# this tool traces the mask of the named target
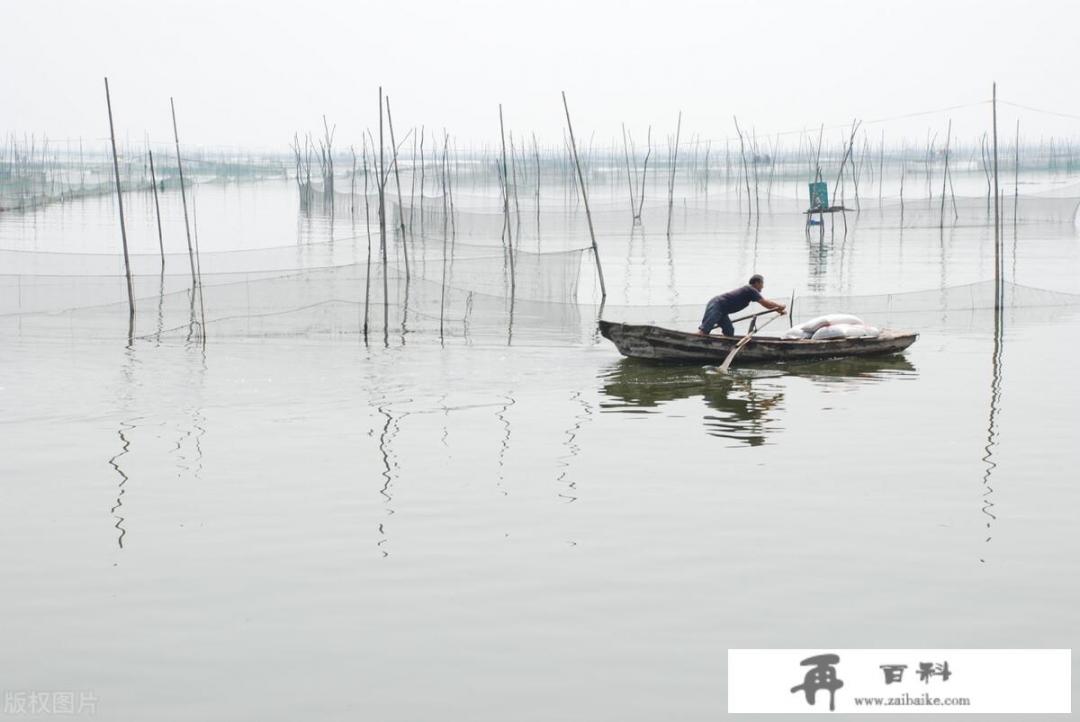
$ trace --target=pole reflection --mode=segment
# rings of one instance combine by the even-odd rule
[[[995,505],[993,501],[994,489],[992,485],[992,477],[997,465],[994,459],[994,451],[999,443],[998,417],[1000,413],[1003,377],[1003,345],[1004,317],[1001,308],[996,308],[994,314],[994,329],[991,362],[991,378],[986,443],[983,448],[982,462],[985,466],[982,477],[981,514],[985,515],[986,536],[985,543],[992,541],[992,526],[997,518],[992,510]],[[982,556],[979,563],[986,563],[986,557]]]

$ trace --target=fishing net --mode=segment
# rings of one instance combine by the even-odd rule
[[[576,314],[576,297],[584,249],[538,254],[520,251],[510,254],[455,242],[445,257],[421,246],[414,247],[407,275],[405,269],[406,245],[398,244],[389,249],[385,272],[376,252],[370,265],[366,262],[367,246],[335,243],[316,248],[291,248],[209,254],[201,258],[201,293],[192,294],[188,258],[167,258],[167,272],[162,272],[159,256],[132,256],[136,305],[135,336],[148,336],[177,331],[187,334],[205,322],[207,336],[228,337],[363,333],[362,308],[368,307],[369,333],[374,334],[392,327],[405,334],[456,336],[470,328],[481,331],[518,325],[541,327]],[[128,307],[122,257],[93,254],[82,255],[83,267],[94,266],[95,274],[62,274],[33,272],[47,269],[28,267],[50,259],[69,264],[73,260],[57,253],[55,259],[21,253],[22,273],[0,275],[0,321],[24,334],[49,335],[54,332],[111,337],[124,330]]]
[[[34,209],[53,204],[116,194],[116,183],[111,146],[105,145],[83,151],[68,144],[64,147],[13,143],[0,147],[0,212]],[[225,183],[284,177],[286,166],[282,159],[256,156],[244,152],[186,148],[182,158],[186,183]],[[179,173],[174,152],[169,147],[163,146],[154,150],[155,167],[152,175],[146,148],[121,147],[117,158],[121,189],[126,192],[150,191],[153,178],[161,189],[179,187]]]
[[[892,218],[905,227],[936,227],[940,225],[992,225],[994,221],[994,208],[992,199],[968,197],[947,197],[942,207],[940,196],[932,202],[921,200],[900,205],[899,201],[891,201],[879,211],[883,218]],[[1080,204],[1080,197],[1024,196],[1005,197],[1000,203],[1000,212],[1005,225],[1016,223],[1029,224],[1033,223],[1074,224]],[[870,212],[875,212],[871,205]]]
[[[988,277],[986,198],[956,198],[969,228],[954,220],[949,237],[937,233],[941,199],[905,202],[903,216],[891,201],[847,214],[854,234],[829,243],[808,242],[803,232],[804,203],[777,190],[752,201],[746,192],[702,195],[686,184],[675,188],[669,208],[664,187],[650,187],[638,225],[613,169],[610,186],[592,188],[591,221],[600,244],[610,294],[601,311],[588,217],[576,186],[545,181],[538,196],[526,177],[509,193],[509,214],[505,213],[502,183],[491,183],[490,169],[445,195],[432,195],[433,179],[420,183],[403,173],[400,201],[393,178],[385,197],[387,257],[384,265],[379,246],[378,197],[348,177],[328,186],[287,180],[260,183],[257,191],[192,192],[189,196],[195,242],[203,241],[196,272],[201,278],[201,293],[192,295],[192,260],[185,248],[182,204],[178,193],[160,193],[170,250],[160,255],[151,194],[130,192],[126,200],[136,310],[134,334],[141,337],[245,337],[362,336],[366,324],[368,337],[409,339],[485,338],[492,340],[572,342],[592,333],[595,317],[693,330],[719,278],[745,278],[760,266],[806,290],[795,304],[797,319],[835,312],[852,312],[878,327],[960,327],[993,306],[994,284],[969,280]],[[37,229],[37,216],[15,214],[4,223],[25,223],[28,230],[0,252],[0,325],[24,334],[123,337],[127,332],[127,295],[123,256],[116,252],[115,205],[103,197],[94,217],[103,227],[101,234],[78,234],[85,251],[56,252]],[[1007,225],[1029,224],[1040,233],[1027,253],[1036,256],[1047,237],[1073,240],[1077,197],[1064,186],[1054,194],[1022,195],[1003,205]],[[1008,283],[1004,299],[1010,310],[1077,306],[1077,296]],[[886,294],[857,294],[858,288],[930,287],[934,290]],[[194,216],[196,202],[214,219],[199,231]],[[68,211],[49,209],[61,235]],[[891,233],[921,223],[935,232]],[[747,212],[760,201],[762,216]],[[1055,247],[1058,258],[1070,251]]]

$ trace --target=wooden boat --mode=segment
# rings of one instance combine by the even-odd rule
[[[611,341],[624,356],[659,361],[705,363],[721,363],[741,337],[710,335],[677,331],[649,325],[634,325],[600,320],[599,329],[602,335]],[[799,339],[786,339],[754,336],[736,356],[736,362],[743,363],[797,361],[844,357],[881,355],[899,353],[913,344],[918,338],[918,333],[883,330],[876,338],[847,338],[823,340]]]

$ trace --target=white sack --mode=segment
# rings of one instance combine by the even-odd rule
[[[800,329],[810,336],[823,327],[840,324],[846,324],[863,325],[863,321],[858,317],[848,314],[830,314],[809,320],[795,327]]]
[[[860,322],[859,324],[847,323],[843,323],[833,324],[821,327],[812,336],[813,340],[824,340],[842,338],[875,338],[880,334],[880,330],[875,327],[869,326]]]

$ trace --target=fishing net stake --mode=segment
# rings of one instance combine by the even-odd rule
[[[606,288],[590,211],[585,184],[580,164],[566,98],[565,91],[562,91],[562,96],[570,138],[570,143],[586,214],[593,252],[598,274],[602,300],[606,300]]]

